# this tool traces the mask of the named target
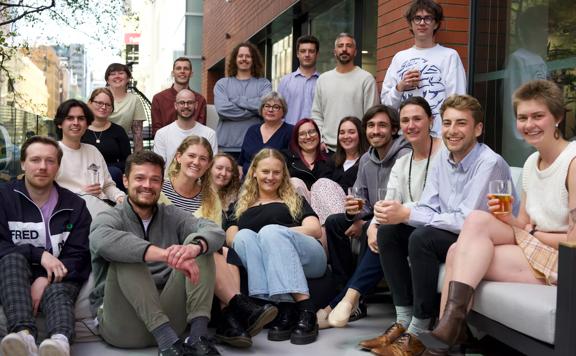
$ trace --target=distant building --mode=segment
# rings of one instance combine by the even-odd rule
[[[85,99],[91,94],[87,91],[90,89],[89,80],[90,80],[87,60],[86,50],[83,44],[72,44],[68,45],[61,45],[53,46],[60,58],[68,63],[68,68],[75,79],[73,82],[75,82],[77,86],[77,91],[73,89],[70,91],[74,93],[72,97],[81,99]]]

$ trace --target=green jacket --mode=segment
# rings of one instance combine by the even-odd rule
[[[212,253],[221,248],[225,239],[225,233],[217,224],[207,219],[197,218],[186,212],[174,206],[158,204],[146,232],[143,222],[133,209],[131,204],[127,200],[112,209],[102,212],[93,220],[90,230],[90,249],[92,260],[92,271],[94,275],[95,287],[90,296],[90,301],[93,313],[103,303],[104,289],[108,268],[110,262],[133,263],[143,263],[146,250],[152,245],[163,248],[176,244],[182,244],[190,234],[193,239],[202,239],[206,241],[208,248],[207,253]],[[146,262],[157,286],[162,287],[166,282],[172,270],[169,266],[161,262]]]

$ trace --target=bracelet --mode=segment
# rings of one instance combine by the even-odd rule
[[[200,239],[195,239],[190,242],[190,244],[194,245],[198,245],[200,248],[200,255],[203,255],[205,253],[203,245]]]
[[[535,236],[535,234],[537,231],[536,227],[535,229],[534,227],[529,233],[530,235]]]

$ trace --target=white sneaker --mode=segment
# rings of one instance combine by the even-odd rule
[[[16,356],[38,356],[38,349],[33,336],[26,330],[21,331],[16,333],[11,333],[5,336],[2,340],[0,344],[1,349],[3,355]]]
[[[50,339],[46,339],[40,344],[39,351],[39,356],[70,356],[70,348],[68,340],[65,336],[61,335],[52,335]]]

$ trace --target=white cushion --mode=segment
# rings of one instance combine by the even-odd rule
[[[494,282],[482,282],[476,290],[473,310],[510,328],[542,341],[553,344],[554,340],[556,317],[556,301],[557,287],[551,286],[516,283]]]

